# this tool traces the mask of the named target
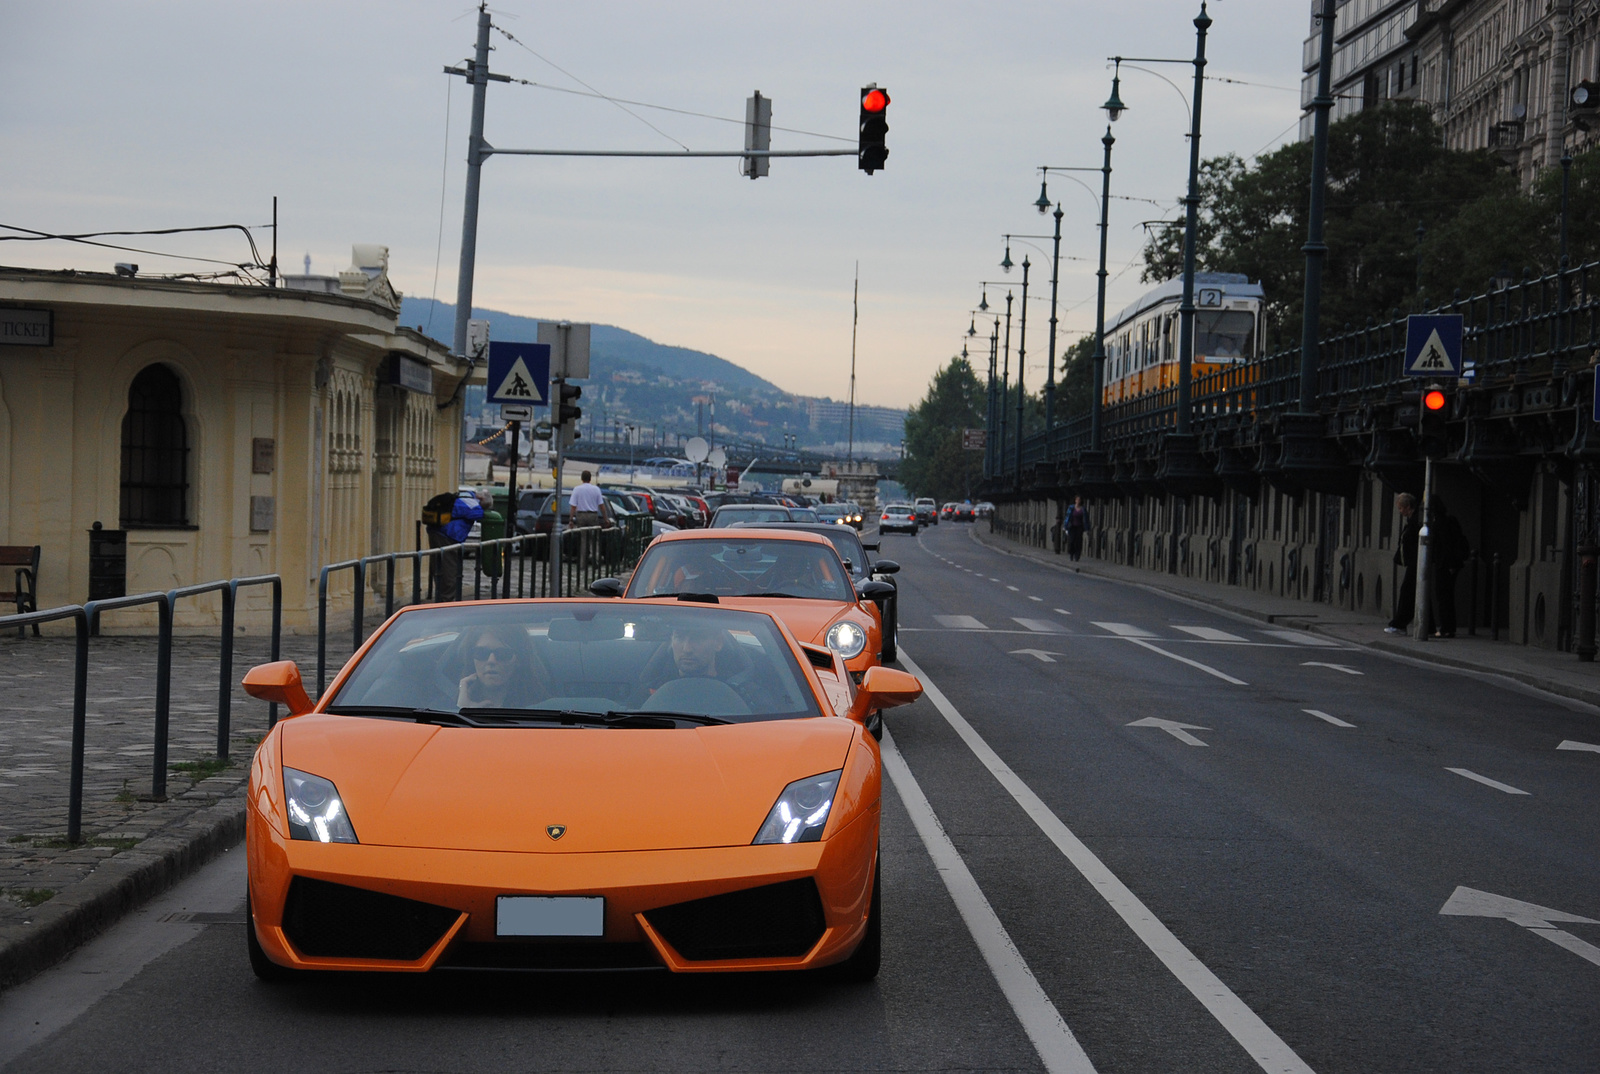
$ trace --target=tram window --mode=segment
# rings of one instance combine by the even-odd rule
[[[1196,329],[1195,354],[1213,358],[1232,359],[1247,358],[1254,353],[1255,315],[1249,312],[1233,310],[1196,312]]]

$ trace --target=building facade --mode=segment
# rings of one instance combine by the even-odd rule
[[[421,505],[433,493],[454,488],[459,464],[460,382],[468,371],[442,344],[397,325],[399,297],[388,283],[384,248],[365,247],[335,289],[302,278],[276,288],[92,273],[0,268],[0,323],[42,326],[24,342],[0,343],[0,544],[42,546],[39,607],[82,603],[93,595],[162,591],[198,582],[273,573],[283,577],[285,627],[294,631],[315,626],[318,574],[323,564],[413,546]],[[220,614],[217,600],[200,598],[179,604],[179,625],[211,626]],[[241,624],[265,614],[266,590],[249,590],[239,611]],[[107,628],[148,626],[153,610],[117,613]]]

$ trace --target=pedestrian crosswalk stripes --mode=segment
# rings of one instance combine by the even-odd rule
[[[935,615],[935,620],[942,626],[949,629],[988,629],[986,625],[974,617],[965,615]]]
[[[1140,627],[1124,623],[1095,621],[1091,624],[1109,633],[1123,637],[1152,638],[1158,635]]]
[[[1243,642],[1247,639],[1235,634],[1212,627],[1173,624],[1174,629],[1190,634],[1201,640],[1210,641]]]
[[[1336,641],[1326,638],[1299,631],[1279,629],[1260,631],[1265,635],[1301,645],[1316,647],[1333,647],[1339,645]]]
[[[1066,628],[1052,620],[1018,617],[1012,617],[1013,621],[1029,630],[1039,633],[1063,633],[1067,632]]]
[[[1278,647],[1302,646],[1346,650],[1346,646],[1336,640],[1300,631],[1284,629],[1246,628],[1230,631],[1215,627],[1192,624],[1162,623],[1156,628],[1122,622],[1092,621],[1098,632],[1079,632],[1053,619],[1012,616],[1009,623],[989,624],[972,615],[934,615],[937,627],[920,627],[904,621],[900,629],[909,631],[934,630],[991,631],[1016,634],[1025,631],[1036,634],[1065,635],[1081,638],[1122,638],[1134,640],[1164,640],[1169,642]],[[1067,614],[1062,608],[1054,610]]]

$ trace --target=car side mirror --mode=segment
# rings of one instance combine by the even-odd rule
[[[885,559],[881,559],[873,565],[873,572],[877,574],[892,575],[898,573],[900,569],[900,565],[895,561]]]
[[[879,551],[881,546],[881,542],[862,542],[862,546],[866,551],[875,552]]]
[[[624,586],[621,580],[617,578],[602,578],[589,583],[588,590],[592,595],[609,598],[620,598],[623,594]]]
[[[868,669],[857,691],[849,716],[859,722],[864,722],[870,713],[876,710],[910,704],[922,696],[923,688],[919,680],[909,673],[880,665]]]
[[[869,580],[858,586],[858,591],[863,598],[870,601],[876,601],[886,599],[895,595],[897,589],[889,583],[875,580]]]
[[[255,666],[242,679],[242,687],[251,696],[271,703],[284,705],[290,718],[309,712],[312,704],[303,686],[301,676],[296,663],[287,659]]]

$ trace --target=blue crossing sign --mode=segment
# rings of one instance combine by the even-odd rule
[[[1439,315],[1412,315],[1408,317],[1404,367],[1404,375],[1427,378],[1460,377],[1463,367],[1462,350],[1463,316],[1459,314]]]
[[[551,348],[548,344],[499,342],[490,342],[489,349],[486,402],[494,404],[548,405],[549,375]]]

